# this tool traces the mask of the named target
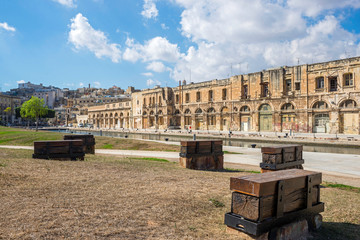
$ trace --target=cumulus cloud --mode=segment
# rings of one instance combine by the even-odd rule
[[[158,85],[162,84],[157,80],[149,79],[147,81],[147,86],[151,87],[150,86]]]
[[[158,9],[156,7],[155,1],[153,0],[144,0],[143,9],[143,11],[141,13],[142,16],[148,19],[155,18],[158,16]]]
[[[170,43],[166,38],[160,37],[156,37],[147,41],[143,44],[137,43],[132,39],[127,39],[126,43],[127,47],[122,57],[126,60],[135,62],[140,59],[144,61],[157,61],[176,62],[181,56],[181,54],[178,45]]]
[[[17,30],[14,28],[15,27],[9,26],[7,22],[2,22],[4,23],[0,23],[0,29],[3,29],[7,31],[15,32]]]
[[[319,0],[313,1],[315,0],[288,0],[288,6],[293,9],[296,9],[300,11],[305,15],[311,17],[315,17],[325,11],[330,9],[345,8],[345,7],[360,8],[360,2],[356,0]]]
[[[154,61],[147,65],[146,69],[149,70],[160,73],[166,71],[170,71],[171,69],[165,66],[162,62]]]
[[[79,84],[80,87],[83,87],[84,85],[81,81]]]
[[[22,84],[26,82],[23,80],[21,80],[16,82],[19,84]]]
[[[76,7],[76,3],[75,5],[76,0],[53,0],[54,2],[58,2],[60,4],[70,8],[74,8]]]
[[[95,86],[95,87],[99,88],[101,85],[101,83],[97,81],[93,82]]]
[[[99,30],[95,30],[89,23],[87,18],[80,13],[71,20],[70,30],[68,39],[70,43],[72,43],[77,50],[83,49],[87,49],[95,54],[96,57],[100,58],[105,57],[109,58],[116,63],[120,61],[121,57],[121,53],[120,46],[114,43],[110,43],[105,33]]]
[[[345,49],[354,56],[356,52],[360,52],[359,36],[343,29],[340,23],[340,19],[333,15],[334,10],[340,10],[345,7],[360,8],[360,2],[352,0],[337,1],[333,0],[321,0],[317,1],[303,0],[256,0],[252,1],[238,0],[229,0],[225,2],[216,0],[174,0],[184,9],[181,15],[181,32],[192,44],[185,54],[181,54],[171,72],[171,77],[175,80],[191,78],[193,82],[222,78],[241,73],[261,71],[266,68],[287,65],[296,65],[299,60],[300,64],[343,58]]]

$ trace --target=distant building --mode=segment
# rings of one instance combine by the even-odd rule
[[[16,108],[21,106],[21,98],[0,94],[0,124],[5,125],[5,124],[9,124],[20,123],[21,119],[20,118],[16,118],[16,114],[15,110]],[[9,110],[11,111],[7,111],[7,109]]]

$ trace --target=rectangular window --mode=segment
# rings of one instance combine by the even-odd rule
[[[329,77],[330,91],[337,91],[337,77]]]
[[[176,102],[176,104],[179,104],[179,94],[176,94],[175,98]]]
[[[268,84],[266,83],[262,85],[262,97],[268,97],[269,93],[268,88]]]
[[[211,90],[209,90],[208,95],[208,101],[211,102],[213,101],[213,91]]]
[[[300,90],[300,82],[296,82],[295,85],[295,90]]]
[[[319,89],[323,89],[324,87],[324,77],[319,77],[317,78],[316,79],[316,88]]]
[[[353,86],[353,74],[351,73],[346,73],[348,74],[344,74],[344,86]]]
[[[202,93],[198,92],[196,94],[196,101],[199,102],[201,101],[201,94]]]
[[[248,98],[248,85],[244,85],[243,90],[243,94],[244,98]]]
[[[222,100],[226,100],[227,98],[227,89],[222,89]]]
[[[286,91],[288,92],[292,90],[291,84],[291,80],[287,79],[289,80],[286,80]]]
[[[185,102],[188,103],[189,103],[190,99],[189,93],[186,93],[185,96]]]

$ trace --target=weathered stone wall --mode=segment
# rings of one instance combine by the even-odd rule
[[[314,64],[270,69],[260,72],[234,76],[227,79],[188,84],[184,82],[173,88],[160,88],[148,89],[132,94],[131,108],[122,110],[125,114],[129,114],[129,122],[126,126],[130,128],[147,128],[164,129],[172,127],[195,130],[238,130],[243,131],[314,132],[360,134],[359,122],[360,116],[359,110],[360,98],[360,57],[346,59]],[[103,126],[111,126],[115,125],[109,122]],[[97,110],[96,114],[100,116],[103,112]],[[103,118],[97,121],[104,122]]]

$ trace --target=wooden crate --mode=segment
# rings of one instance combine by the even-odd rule
[[[218,155],[214,154],[212,155],[208,155],[200,156],[202,155],[191,157],[180,157],[179,161],[181,166],[185,168],[201,170],[219,170],[223,169],[223,163],[224,163],[222,155]]]
[[[223,169],[223,157],[222,144],[222,140],[201,140],[199,141],[181,141],[180,160],[179,158],[180,165],[186,168],[194,169],[209,170],[218,170]]]
[[[83,142],[84,152],[88,154],[95,154],[95,139],[93,135],[89,134],[78,135],[74,134],[75,135],[64,135],[63,139],[66,140],[82,140]]]
[[[308,171],[297,169],[290,169],[288,170],[274,171],[261,174],[256,174],[243,177],[234,177],[230,179],[230,189],[233,190],[231,212],[225,214],[225,224],[235,229],[255,236],[259,236],[273,229],[301,218],[306,219],[309,221],[316,215],[324,210],[324,203],[320,202],[320,193],[321,173]]]
[[[79,159],[83,160],[85,154],[82,140],[64,140],[60,141],[34,141],[34,153],[32,157],[42,159],[69,159],[74,160]]]
[[[236,178],[232,177],[230,180],[230,189],[234,191],[232,201],[232,212],[250,220],[257,221],[261,221],[265,219],[278,216],[277,211],[279,211],[278,201],[282,198],[281,211],[283,214],[301,209],[308,208],[307,204],[314,205],[320,202],[320,193],[319,188],[321,181],[321,173],[308,171],[297,169],[290,169],[288,170],[276,171],[242,177]],[[308,196],[308,191],[310,191],[310,197],[311,203],[307,202]],[[279,190],[279,185],[281,185],[282,190]],[[311,178],[310,182],[307,181]]]
[[[267,147],[261,147],[262,155],[262,163],[260,163],[261,169],[272,170],[281,170],[293,168],[301,168],[300,166],[305,162],[302,158],[302,149],[303,149],[302,145],[283,145],[285,146]]]

